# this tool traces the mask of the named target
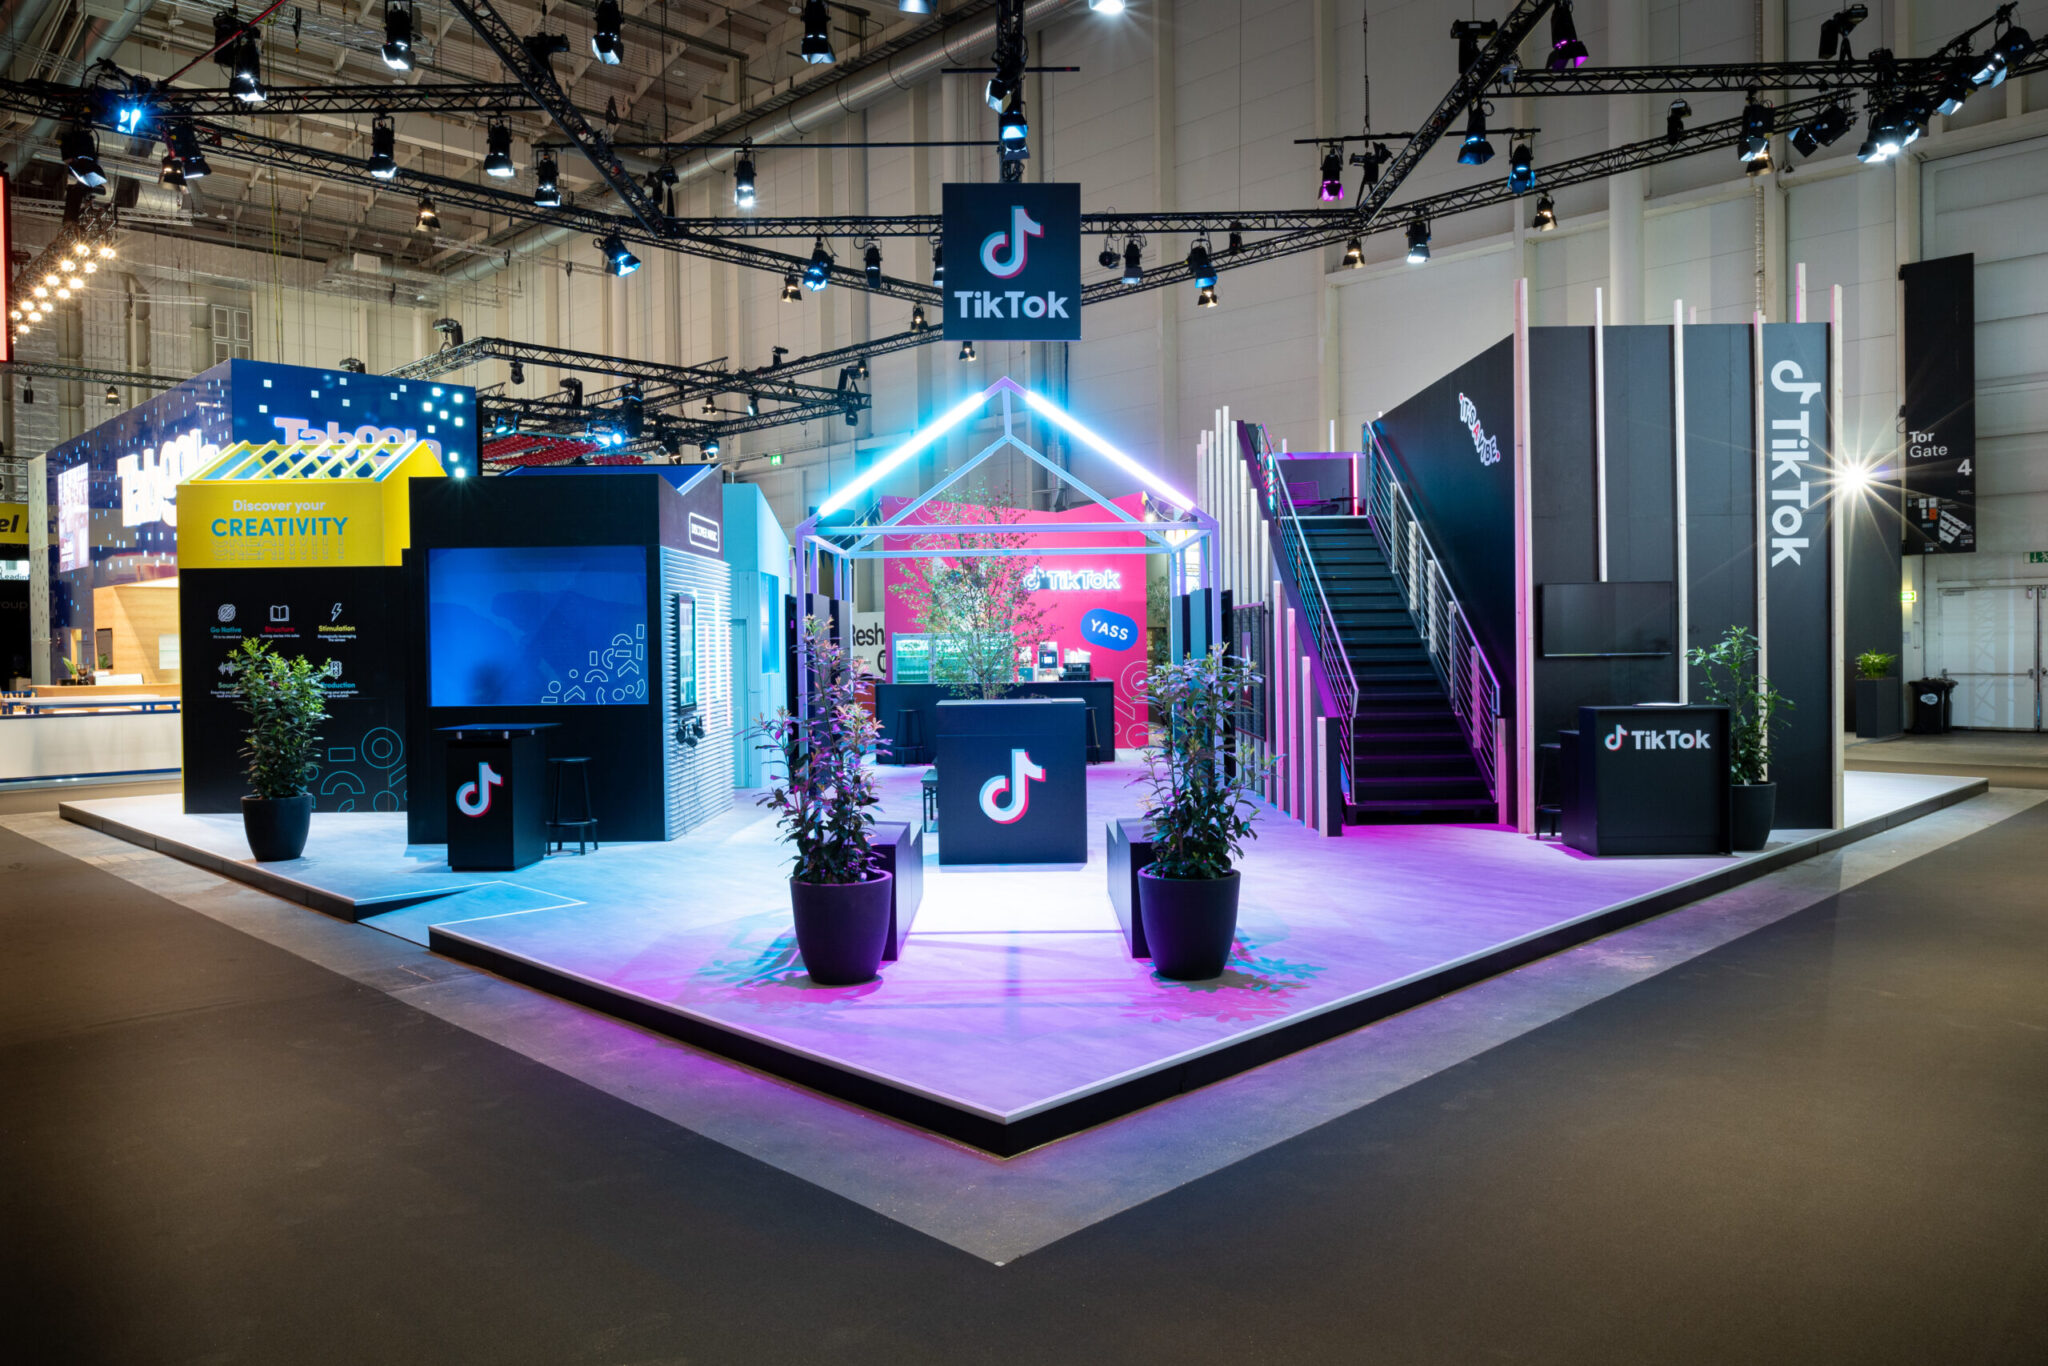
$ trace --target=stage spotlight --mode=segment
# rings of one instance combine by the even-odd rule
[[[758,417],[760,413],[759,399],[758,394],[750,391],[745,395],[744,408],[746,416],[750,418]]]
[[[1512,194],[1521,195],[1535,187],[1537,179],[1533,166],[1533,152],[1531,146],[1525,143],[1512,147],[1508,186]]]
[[[1859,152],[1859,159],[1869,163],[1878,163],[1897,155],[1911,140],[1912,134],[1902,113],[1894,104],[1879,109],[1872,117],[1870,134]]]
[[[1191,244],[1186,260],[1191,279],[1201,289],[1213,288],[1217,279],[1217,273],[1212,263],[1210,249],[1205,238]]]
[[[413,15],[409,3],[401,3],[397,0],[386,0],[384,21],[385,41],[381,50],[382,59],[389,69],[402,72],[412,70]]]
[[[344,372],[356,374],[366,373],[366,364],[357,357],[345,357],[339,364],[339,368]]]
[[[832,64],[835,59],[829,33],[828,9],[824,0],[806,0],[801,15],[804,31],[799,53],[807,64]]]
[[[229,86],[231,95],[243,104],[258,105],[267,101],[267,95],[262,86],[260,51],[257,38],[253,30],[243,34],[234,45],[234,54]]]
[[[505,179],[514,177],[518,172],[511,156],[512,136],[510,128],[504,122],[494,119],[487,126],[487,153],[483,163],[485,173],[495,178]]]
[[[1023,103],[1020,99],[999,115],[998,134],[1006,158],[1015,150],[1022,149],[1028,137],[1029,125]]]
[[[1753,88],[1744,107],[1742,129],[1738,139],[1738,156],[1741,161],[1748,162],[1765,153],[1775,126],[1775,110],[1759,100],[1757,91]]]
[[[1089,0],[1089,7],[1092,12],[1113,16],[1124,14],[1126,7],[1126,0]]]
[[[513,385],[522,385],[525,378],[523,363],[516,359],[510,362],[509,373],[509,383]]]
[[[1347,242],[1342,261],[1343,267],[1349,269],[1359,269],[1364,265],[1362,250],[1362,240],[1355,236]]]
[[[399,168],[395,158],[395,124],[388,115],[380,113],[373,118],[372,129],[372,151],[367,163],[367,170],[372,177],[387,182],[395,178]]]
[[[1431,232],[1426,220],[1417,220],[1409,225],[1406,231],[1407,247],[1406,261],[1410,264],[1421,264],[1429,261]]]
[[[22,396],[23,404],[33,405],[35,401],[35,394],[32,379],[25,381]]]
[[[787,303],[801,303],[802,295],[798,281],[798,275],[794,272],[785,273],[782,289],[780,295],[780,301]]]
[[[1851,124],[1851,118],[1847,110],[1839,103],[1831,103],[1816,115],[1793,130],[1789,138],[1792,145],[1802,156],[1811,157],[1820,148],[1831,145],[1847,132]]]
[[[533,203],[538,207],[558,207],[563,203],[559,185],[559,165],[554,153],[548,149],[539,149],[536,153],[535,171],[536,181]]]
[[[576,378],[565,378],[561,380],[561,390],[568,395],[567,406],[574,408],[581,408],[583,403],[584,382]]]
[[[1498,33],[1498,23],[1493,20],[1467,20],[1453,22],[1450,36],[1458,41],[1458,71],[1462,73],[1468,70],[1477,62],[1483,43],[1492,38]]]
[[[1121,283],[1128,285],[1136,285],[1142,282],[1143,276],[1141,243],[1137,237],[1131,237],[1127,241],[1124,251]]]
[[[1469,113],[1467,130],[1457,157],[1459,164],[1477,166],[1485,164],[1495,156],[1495,150],[1488,139],[1484,104],[1474,104]]]
[[[591,51],[601,64],[614,66],[619,65],[623,54],[622,25],[620,7],[616,0],[597,0],[594,10],[594,25],[590,43]]]
[[[1978,68],[1971,77],[1974,84],[1980,87],[1995,87],[2003,83],[2012,64],[2026,57],[2033,47],[2028,31],[2007,21],[2006,28],[1999,32]]]
[[[1323,202],[1336,202],[1343,200],[1344,192],[1342,181],[1342,158],[1340,148],[1334,144],[1327,147],[1321,160],[1320,174],[1319,197]]]
[[[109,384],[105,390],[104,401],[109,406],[115,406],[119,404],[120,400],[118,392],[115,386]]]
[[[899,0],[898,5],[899,12],[911,14],[928,14],[930,10],[930,0]]]
[[[718,439],[714,436],[704,439],[700,444],[700,451],[703,458],[707,460],[714,460],[719,457],[721,449]]]
[[[857,359],[854,369],[854,377],[863,383],[869,380],[870,374],[867,357],[863,355]]]
[[[98,159],[96,141],[90,129],[81,124],[74,124],[60,138],[60,156],[72,179],[78,184],[90,189],[96,189],[107,185],[107,177]]]
[[[813,292],[823,291],[829,284],[833,257],[820,237],[814,239],[814,249],[803,271],[802,280],[803,286]]]
[[[1244,229],[1241,223],[1234,221],[1229,225],[1226,254],[1234,255],[1240,253],[1244,248],[1243,233]]]
[[[114,122],[118,133],[125,136],[137,136],[143,134],[152,121],[150,105],[146,98],[131,96],[121,99],[115,107]]]
[[[1198,292],[1196,303],[1198,307],[1213,307],[1218,305],[1218,298],[1216,288],[1212,285],[1201,288]]]
[[[858,409],[850,406],[844,410],[843,416],[845,425],[850,428],[857,427],[859,423]]]
[[[1589,51],[1577,35],[1572,13],[1571,0],[1560,0],[1552,13],[1551,50],[1546,65],[1550,71],[1562,71],[1584,65],[1589,59]]]
[[[909,324],[909,331],[913,333],[922,333],[929,330],[929,324],[921,305],[914,305]]]
[[[863,266],[869,288],[878,288],[882,280],[882,256],[878,242],[871,240],[863,252]]]
[[[1869,15],[1867,6],[1859,3],[1844,7],[1824,22],[1820,31],[1818,57],[1822,61],[1833,60],[1839,55],[1845,61],[1854,59],[1846,41],[1850,32]]]
[[[612,232],[599,241],[599,248],[605,260],[607,272],[615,277],[622,277],[636,271],[641,265],[640,260],[629,251],[618,233]]]
[[[975,361],[979,356],[971,339],[963,343],[958,354],[958,359],[967,362]]]
[[[168,188],[183,191],[187,188],[186,178],[181,164],[175,154],[166,152],[160,165],[159,183]]]
[[[743,209],[753,209],[757,203],[756,170],[751,148],[742,148],[735,159],[733,201],[736,207]]]
[[[1768,144],[1767,142],[1759,153],[1744,163],[1746,177],[1756,177],[1769,174],[1775,169]]]
[[[415,231],[421,233],[431,233],[440,231],[441,223],[434,205],[428,197],[422,195],[418,203],[416,218]]]
[[[1937,111],[1945,116],[1952,115],[1960,110],[1968,96],[1975,88],[1972,78],[1973,59],[1966,55],[1956,59],[1944,73],[1935,89],[1934,95]]]
[[[932,252],[932,277],[934,285],[943,285],[945,275],[943,245],[940,239],[934,237],[931,242]]]
[[[1667,124],[1666,137],[1668,145],[1676,145],[1683,137],[1685,130],[1684,120],[1690,117],[1692,112],[1687,101],[1681,98],[1671,101],[1667,115]]]
[[[182,167],[185,179],[189,183],[203,178],[210,173],[210,167],[200,149],[196,134],[189,123],[181,123],[172,127],[170,141],[171,150],[177,155]]]
[[[1120,261],[1120,257],[1111,238],[1106,236],[1101,250],[1098,254],[1098,264],[1105,269],[1115,269]]]
[[[1557,221],[1553,200],[1547,195],[1540,197],[1532,221],[1533,229],[1544,233],[1556,229]]]
[[[459,322],[451,317],[441,317],[431,324],[432,330],[444,336],[443,349],[449,349],[462,346],[464,339],[463,329]]]

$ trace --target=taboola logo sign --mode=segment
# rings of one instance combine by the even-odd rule
[[[1028,239],[1043,236],[1043,227],[1031,217],[1023,206],[1012,206],[1010,230],[993,233],[984,238],[980,251],[980,258],[984,269],[992,276],[1006,281],[1025,271],[1028,257]]]
[[[463,816],[475,818],[484,816],[490,809],[492,798],[492,789],[503,784],[504,780],[487,762],[479,762],[477,779],[458,788],[456,795],[456,806]]]
[[[1081,623],[1081,632],[1085,641],[1114,650],[1128,649],[1138,641],[1138,630],[1136,622],[1120,612],[1098,608],[1086,612]]]
[[[1609,751],[1619,751],[1626,748],[1641,751],[1712,750],[1711,733],[1703,729],[1688,730],[1680,728],[1653,730],[1632,730],[1618,725],[1602,742]]]
[[[1045,770],[1033,762],[1025,749],[1018,748],[1011,751],[1011,770],[1009,774],[992,777],[982,786],[979,796],[980,807],[988,818],[1000,824],[1012,824],[1022,819],[1029,810],[1029,785],[1032,780],[1043,781],[1047,776]]]

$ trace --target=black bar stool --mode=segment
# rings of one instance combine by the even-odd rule
[[[938,827],[938,811],[937,802],[938,784],[936,768],[926,770],[921,779],[922,807],[925,830],[936,834]]]
[[[1101,749],[1097,724],[1097,708],[1090,706],[1085,708],[1087,724],[1087,763],[1107,762],[1101,756]]]
[[[1543,838],[1548,825],[1550,835],[1561,838],[1561,803],[1559,794],[1561,757],[1561,744],[1553,742],[1539,745],[1536,754],[1534,832],[1537,838]]]
[[[921,728],[921,710],[917,708],[898,708],[895,723],[891,733],[890,758],[894,764],[907,765],[927,762]]]
[[[549,827],[554,833],[554,851],[560,851],[566,843],[567,832],[573,830],[578,841],[578,855],[585,853],[585,841],[593,849],[600,848],[595,831],[598,822],[594,816],[588,784],[588,756],[551,757],[547,760],[553,797]],[[574,819],[565,818],[564,805],[566,781],[571,765],[579,779],[581,800],[579,817]]]

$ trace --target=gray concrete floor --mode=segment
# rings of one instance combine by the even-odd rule
[[[2048,733],[1985,731],[1955,731],[1943,736],[1903,735],[1882,740],[1862,740],[1852,736],[1845,740],[1845,766],[1852,770],[1874,772],[1935,773],[1982,777],[1999,786],[2028,789],[2048,789]]]

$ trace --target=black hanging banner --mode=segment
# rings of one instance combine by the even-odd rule
[[[945,184],[943,218],[945,334],[950,338],[983,341],[1080,341],[1080,185],[1019,183]]]
[[[1974,272],[1972,255],[1964,254],[1902,266],[1905,446],[1902,479],[1905,516],[1904,551],[1908,554],[1946,554],[1975,552]]]
[[[1763,329],[1763,381],[1768,677],[1792,706],[1773,746],[1769,777],[1778,785],[1776,827],[1799,829],[1831,828],[1834,822],[1834,762],[1830,552],[1832,496],[1827,323],[1767,324]]]

